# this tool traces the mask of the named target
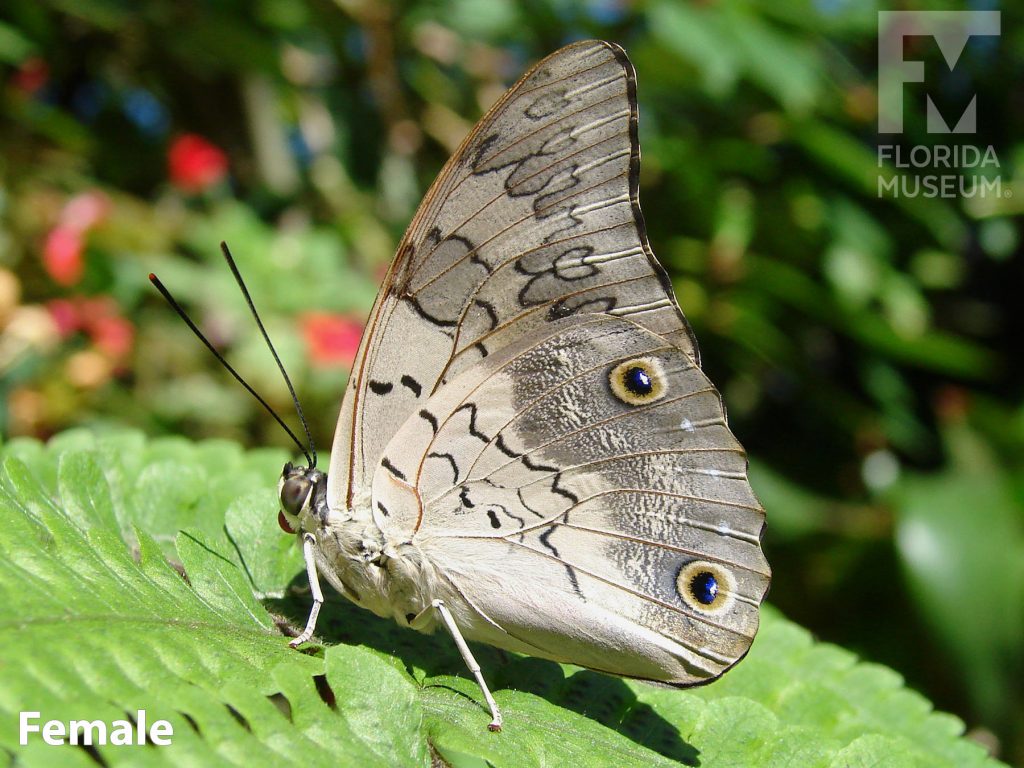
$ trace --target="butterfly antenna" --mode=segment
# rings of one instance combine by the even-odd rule
[[[197,338],[201,341],[221,365],[254,397],[285,431],[303,454],[311,468],[316,466],[316,454],[310,439],[310,451],[305,448],[300,440],[264,398],[254,390],[215,348],[155,274],[149,273],[149,280]],[[300,408],[299,414],[308,435],[309,431]],[[294,399],[295,394],[286,374],[285,379]],[[274,358],[278,359],[275,351]]]
[[[315,468],[317,461],[317,456],[312,436],[294,387],[256,309],[252,299],[226,243],[222,241],[220,245],[222,252],[243,295],[254,319],[276,363],[289,391],[299,419],[303,427],[309,447],[309,453],[303,451],[308,461],[311,455],[310,468]]]

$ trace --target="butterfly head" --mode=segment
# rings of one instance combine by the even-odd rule
[[[288,534],[298,533],[306,527],[304,523],[312,516],[322,517],[326,509],[326,495],[327,475],[314,467],[295,466],[289,462],[284,466],[278,488],[278,493],[281,505],[278,517],[279,526]]]

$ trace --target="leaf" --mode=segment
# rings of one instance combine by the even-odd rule
[[[893,491],[897,513],[896,541],[909,585],[916,594],[923,613],[941,639],[954,663],[971,668],[968,688],[976,706],[989,718],[997,719],[1001,701],[1011,700],[1024,670],[1024,652],[1020,640],[1024,633],[1024,525],[1019,494],[1015,495],[1010,480],[970,429],[963,425],[947,428],[946,438],[956,471],[906,477]],[[977,516],[984,511],[983,523]]]
[[[843,747],[866,735],[879,734],[900,748],[886,757],[880,752],[875,759],[882,765],[954,766],[991,764],[974,744],[953,738],[962,731],[962,723],[949,715],[932,713],[930,704],[920,695],[902,687],[902,677],[884,666],[859,662],[853,654],[830,644],[814,643],[808,633],[767,609],[762,627],[747,660],[712,686],[676,696],[658,689],[640,689],[640,700],[654,704],[663,698],[662,708],[694,705],[681,702],[682,697],[698,698],[713,709],[701,708],[687,739],[696,745],[719,734],[725,722],[735,733],[731,743],[722,732],[722,764],[777,765],[812,765],[816,762],[793,761],[791,750],[798,747],[808,753],[830,757],[821,765],[843,764],[835,762]],[[758,748],[756,759],[739,759],[729,754],[730,745],[745,739]],[[718,709],[728,700],[727,716]],[[917,756],[900,763],[899,755]]]
[[[236,564],[203,539],[201,534],[183,531],[177,537],[176,548],[183,567],[190,580],[191,586],[197,590],[206,605],[216,612],[229,616],[243,610],[253,622],[270,628],[272,621],[253,594],[250,584]]]
[[[971,379],[985,378],[991,375],[996,366],[994,353],[957,336],[940,331],[927,331],[912,338],[913,343],[895,332],[889,322],[870,311],[850,311],[822,299],[820,289],[811,278],[793,266],[755,254],[747,254],[752,276],[765,292],[775,295],[781,301],[853,338],[864,348],[877,352],[892,360],[939,372]]]
[[[821,88],[820,65],[810,45],[795,37],[784,34],[758,16],[736,6],[715,9],[678,3],[656,2],[647,11],[652,32],[662,43],[700,73],[709,92],[719,96],[728,95],[740,77],[745,76],[778,101],[788,111],[801,114],[809,111],[818,99]]]
[[[272,492],[263,490],[247,494],[230,505],[227,510],[225,520],[225,529],[256,594],[261,597],[272,596],[281,597],[290,580],[303,568],[301,555],[295,539],[283,535],[277,521],[279,504]]]
[[[897,674],[830,645],[814,643],[808,634],[769,609],[748,659],[714,685],[689,692],[655,687],[483,647],[474,647],[504,713],[506,726],[502,734],[487,733],[488,716],[478,690],[447,635],[422,636],[380,620],[332,595],[321,614],[320,632],[338,643],[313,656],[290,650],[252,590],[278,588],[301,577],[301,564],[269,535],[276,511],[272,491],[281,462],[279,452],[242,452],[221,442],[146,441],[132,433],[93,437],[77,431],[60,437],[44,449],[19,440],[0,449],[0,655],[3,684],[0,716],[13,723],[21,710],[39,711],[44,719],[121,719],[145,708],[149,720],[166,719],[173,725],[173,746],[145,751],[146,764],[267,764],[399,766],[731,766],[919,765],[964,767],[994,765],[976,745],[958,738],[963,725],[906,688]],[[43,765],[54,756],[39,741],[20,748],[14,728],[0,730],[0,747],[25,765]],[[149,528],[163,535],[199,510],[212,520],[177,534],[173,553],[183,565],[187,580],[167,562],[167,541],[157,543]],[[292,622],[304,622],[309,597],[292,593],[263,603]],[[98,745],[94,753],[107,764],[136,760],[140,752]],[[240,494],[234,505],[225,499],[224,487]],[[67,750],[69,765],[79,760],[81,750]],[[190,487],[173,488],[173,477]]]
[[[776,99],[789,112],[806,114],[818,103],[821,90],[821,64],[811,44],[803,39],[782,32],[754,14],[736,12],[726,15],[726,22],[736,46],[743,50],[748,76]]]
[[[748,469],[752,484],[766,509],[772,510],[771,524],[774,538],[778,541],[780,536],[784,539],[795,539],[810,533],[826,529],[829,521],[828,509],[835,504],[793,483],[756,460],[751,460]]]
[[[68,451],[60,456],[58,464],[58,492],[65,513],[84,531],[94,527],[118,530],[119,526],[114,514],[110,489],[93,454],[79,451]]]
[[[0,61],[9,64],[18,64],[35,52],[37,46],[15,27],[0,21]]]
[[[422,728],[423,713],[415,685],[403,667],[393,658],[359,647],[351,648],[335,646],[328,649],[326,655],[326,667],[327,679],[336,697],[344,701],[350,712],[349,720],[354,730],[369,742],[375,743],[380,754],[389,755],[394,765],[423,765],[428,759],[426,739],[404,739],[400,748],[392,744],[393,734],[414,734]]]
[[[652,32],[663,45],[697,70],[703,79],[705,89],[716,96],[727,96],[741,75],[742,61],[731,45],[723,45],[721,31],[715,17],[691,6],[677,3],[656,2],[647,11]]]
[[[793,138],[812,160],[860,190],[866,197],[879,199],[881,182],[889,182],[897,172],[888,165],[880,165],[877,153],[866,146],[856,136],[837,129],[824,122],[806,121],[793,125]],[[912,196],[885,197],[885,201],[897,208],[910,219],[919,222],[945,247],[959,251],[967,237],[964,223],[947,200],[920,195]]]

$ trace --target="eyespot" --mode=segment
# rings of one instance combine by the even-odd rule
[[[714,575],[708,571],[701,571],[691,579],[689,586],[691,594],[697,601],[704,605],[712,605],[718,598],[718,582]]]
[[[622,401],[632,405],[640,405],[656,401],[665,395],[665,375],[658,360],[648,357],[627,360],[615,366],[609,374],[609,380],[612,391]]]
[[[678,573],[676,583],[678,592],[688,606],[703,613],[716,614],[724,612],[731,606],[736,587],[732,573],[721,565],[704,561],[693,561],[684,565]]]
[[[312,484],[306,477],[299,476],[285,478],[281,484],[280,499],[285,512],[293,516],[297,516],[301,510],[310,492]]]

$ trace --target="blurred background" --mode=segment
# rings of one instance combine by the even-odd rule
[[[213,360],[147,283],[148,272],[158,273],[222,352],[292,422],[286,390],[217,251],[227,240],[300,393],[319,446],[329,445],[343,387],[375,289],[424,190],[477,118],[532,62],[572,40],[596,36],[623,44],[638,70],[643,166],[640,191],[652,243],[700,340],[705,368],[724,394],[734,430],[751,454],[752,481],[769,514],[766,548],[775,573],[769,600],[818,635],[896,669],[940,707],[964,718],[972,735],[1009,762],[1024,762],[1024,331],[1021,214],[1024,210],[1024,8],[992,0],[968,6],[1002,10],[1002,35],[972,41],[951,70],[931,37],[907,37],[905,58],[925,61],[928,93],[950,123],[977,94],[977,134],[951,137],[927,133],[925,87],[907,88],[904,135],[880,137],[877,128],[878,19],[874,3],[848,0],[738,0],[734,2],[511,0],[144,0],[3,0],[0,13],[0,421],[3,436],[48,436],[69,426],[140,428],[150,435],[222,436],[251,446],[288,443],[282,432]],[[877,163],[879,141],[909,146],[962,143],[995,149],[1001,194],[945,197],[878,195],[878,176],[916,178],[928,170]],[[956,8],[954,4],[910,1],[902,9]]]

